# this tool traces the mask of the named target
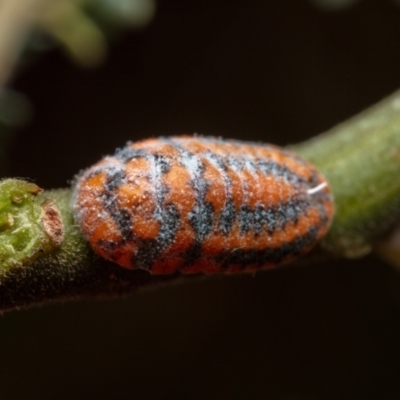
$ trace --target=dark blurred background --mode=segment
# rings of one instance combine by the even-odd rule
[[[157,399],[163,400],[260,399],[304,400],[327,399],[400,399],[400,274],[372,256],[356,261],[335,261],[302,267],[288,267],[251,276],[215,278],[186,285],[162,288],[118,300],[59,304],[7,314],[0,321],[0,399]],[[51,52],[20,75],[13,87],[29,96],[36,110],[33,119],[10,143],[7,175],[31,178],[44,188],[66,187],[76,173],[128,141],[150,136],[197,132],[205,134],[285,144],[302,141],[327,129],[400,88],[400,7],[390,0],[364,0],[342,11],[326,12],[306,0],[286,1],[160,0],[154,20],[145,29],[129,33],[113,44],[107,62],[95,70],[76,69],[59,50]]]

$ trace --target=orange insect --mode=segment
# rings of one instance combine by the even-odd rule
[[[169,274],[178,271],[184,273],[251,272],[289,261],[310,250],[326,233],[332,220],[334,209],[332,197],[325,179],[312,165],[295,154],[275,146],[212,138],[184,136],[144,140],[117,150],[113,156],[106,157],[80,175],[75,183],[74,207],[78,223],[95,252],[105,258],[129,269],[144,269],[153,274]]]

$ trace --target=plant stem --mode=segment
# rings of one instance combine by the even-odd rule
[[[325,133],[291,148],[316,165],[325,176],[331,186],[335,199],[336,215],[329,233],[321,245],[334,254],[349,257],[358,257],[367,253],[371,250],[374,240],[390,229],[395,223],[400,221],[400,90],[376,105]]]
[[[65,238],[61,246],[55,251],[50,251],[43,254],[18,266],[0,271],[0,311],[16,309],[60,300],[106,296],[115,296],[130,292],[157,283],[181,280],[185,278],[177,275],[154,277],[144,271],[129,271],[94,255],[74,221],[70,206],[71,189],[61,189],[59,190],[50,190],[43,193],[42,197],[53,200],[57,204],[63,220]]]
[[[314,163],[326,177],[332,188],[336,205],[336,215],[329,234],[322,243],[323,255],[354,257],[362,255],[370,250],[374,242],[400,219],[400,91],[371,108],[320,136],[291,148]],[[142,270],[130,271],[106,261],[93,254],[74,222],[70,205],[71,189],[44,191],[37,199],[38,203],[50,198],[57,206],[62,217],[65,238],[61,245],[42,247],[46,251],[34,257],[28,256],[17,264],[3,265],[0,269],[0,311],[8,310],[58,300],[99,296],[114,296],[156,284],[176,282],[195,278],[177,274],[166,276],[153,276]],[[313,254],[305,260],[313,260]],[[5,219],[5,228],[9,227]]]

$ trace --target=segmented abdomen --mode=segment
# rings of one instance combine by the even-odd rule
[[[184,273],[203,273],[253,271],[286,262],[310,250],[327,231],[333,216],[333,202],[328,186],[319,172],[309,163],[292,153],[274,146],[202,137],[169,137],[142,141],[117,150],[113,156],[106,157],[78,177],[75,188],[74,204],[77,220],[95,252],[107,259],[130,269],[142,268],[154,274],[168,274],[179,270]]]

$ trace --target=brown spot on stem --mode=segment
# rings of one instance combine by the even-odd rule
[[[56,246],[60,246],[64,239],[64,228],[60,212],[57,206],[54,201],[50,199],[45,199],[41,205],[43,212],[42,220],[41,220],[43,228],[45,232]]]

